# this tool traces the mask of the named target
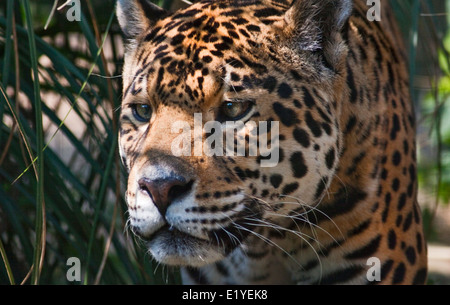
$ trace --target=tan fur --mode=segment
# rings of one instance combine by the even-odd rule
[[[159,20],[152,20],[152,25],[132,39],[125,58],[124,79],[124,96],[121,120],[121,155],[129,172],[127,196],[132,230],[147,241],[150,251],[157,260],[168,264],[182,266],[185,283],[276,283],[373,284],[367,277],[369,258],[376,257],[381,262],[381,284],[400,284],[423,283],[426,279],[426,249],[417,197],[414,118],[409,95],[408,76],[399,34],[388,5],[383,1],[381,22],[368,22],[366,18],[367,6],[363,0],[353,0],[353,13],[350,18],[351,1],[307,0],[296,1],[261,1],[227,1],[201,2]],[[250,121],[279,121],[280,131],[280,163],[275,167],[261,167],[261,158],[252,156],[174,156],[171,147],[178,134],[171,132],[172,122],[183,121],[193,128],[195,113],[202,114],[203,122],[217,120],[226,101],[254,101]],[[142,181],[163,180],[173,176],[191,184],[162,212],[142,185]],[[141,103],[151,105],[153,113],[149,122],[138,121],[132,108]]]

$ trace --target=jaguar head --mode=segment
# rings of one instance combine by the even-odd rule
[[[151,253],[156,260],[170,265],[201,266],[221,260],[237,247],[243,245],[250,235],[266,238],[267,232],[284,226],[290,215],[297,214],[321,200],[337,167],[340,149],[339,100],[343,92],[343,61],[347,51],[339,32],[351,10],[351,1],[311,0],[294,1],[236,0],[203,1],[172,14],[145,0],[118,0],[117,18],[128,41],[123,74],[123,97],[120,121],[120,154],[129,174],[126,195],[131,230],[146,242]]]

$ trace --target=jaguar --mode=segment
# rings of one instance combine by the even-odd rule
[[[117,0],[117,17],[126,41],[122,78],[123,82],[119,143],[121,159],[128,173],[126,196],[129,216],[128,226],[158,263],[180,267],[183,283],[190,284],[424,284],[427,277],[427,251],[417,199],[415,119],[409,91],[406,57],[401,37],[388,1],[382,1],[377,22],[368,19],[369,6],[362,0],[204,0],[172,12],[161,8],[146,0]],[[232,130],[231,137],[235,143],[241,140],[246,144],[245,154],[208,154],[190,149],[196,139],[204,139],[220,130],[225,134],[227,122],[255,123],[252,128]],[[267,139],[270,154],[278,154],[277,163],[272,166],[261,166],[271,156],[258,151],[250,155],[250,136]],[[272,128],[262,131],[258,127],[261,122],[278,123],[279,133]],[[193,134],[195,118],[200,118],[205,127]],[[182,146],[192,153],[175,154],[173,149]],[[226,149],[217,142],[209,145],[215,152]],[[189,137],[179,142],[180,133],[187,126]]]

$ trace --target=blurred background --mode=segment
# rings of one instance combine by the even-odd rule
[[[0,284],[19,283],[66,284],[165,284],[179,283],[179,271],[155,263],[143,246],[127,229],[126,203],[123,198],[125,174],[120,164],[117,147],[117,122],[120,106],[123,41],[114,13],[115,0],[1,0],[0,6]],[[416,111],[420,193],[419,198],[424,216],[424,227],[429,244],[429,284],[450,284],[450,0],[392,0],[391,2],[403,33],[409,61],[411,91]],[[71,265],[66,262],[71,257],[79,258],[82,263],[80,281],[68,282],[66,274]],[[181,0],[153,1],[166,9],[176,9],[187,5]],[[77,1],[81,10],[74,11]]]

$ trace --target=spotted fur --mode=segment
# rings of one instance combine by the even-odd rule
[[[368,7],[363,0],[232,0],[202,1],[172,14],[144,0],[118,0],[118,20],[128,40],[123,77],[123,99],[120,123],[120,150],[123,162],[129,173],[126,195],[132,231],[145,240],[153,257],[159,262],[182,267],[184,283],[215,284],[378,284],[423,284],[427,278],[426,250],[417,198],[414,116],[410,100],[405,56],[388,2],[383,0],[381,22],[369,22],[366,17]],[[219,121],[221,104],[230,99],[253,100],[254,107],[247,121],[279,122],[279,146],[279,164],[274,167],[261,167],[264,156],[174,156],[172,146],[178,134],[170,128],[175,121],[185,121],[192,127],[195,113],[201,113],[204,121]],[[373,265],[366,264],[371,256],[380,259],[381,282],[369,281],[367,274]],[[141,104],[150,106],[153,112],[147,121],[138,120],[133,108]]]

